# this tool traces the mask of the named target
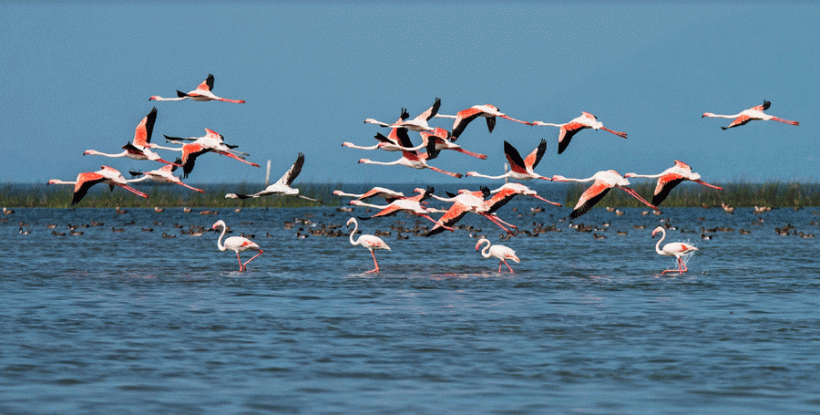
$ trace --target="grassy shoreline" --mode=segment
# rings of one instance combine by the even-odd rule
[[[223,198],[226,193],[253,193],[263,188],[258,183],[200,185],[207,193],[198,193],[173,184],[156,184],[139,187],[150,196],[145,200],[119,188],[110,193],[106,186],[95,186],[76,207],[206,207],[210,208],[295,207],[309,207],[323,205],[299,198],[277,196],[240,200]],[[719,206],[723,203],[737,207],[765,206],[774,207],[820,207],[820,183],[808,183],[772,181],[764,183],[730,182],[713,184],[723,187],[723,191],[685,182],[675,188],[663,203],[662,207],[684,207]],[[73,191],[71,186],[47,186],[43,184],[7,184],[0,185],[0,206],[11,208],[37,207],[42,208],[70,208]],[[325,206],[340,206],[348,201],[333,195],[332,190],[357,188],[365,191],[369,186],[365,184],[326,183],[322,184],[304,184],[298,187],[303,195],[321,200]],[[588,185],[574,183],[527,183],[541,194],[551,193],[555,200],[563,202],[565,206],[573,207]],[[644,207],[641,203],[624,192],[613,190],[597,205],[617,207]],[[655,186],[655,180],[635,182],[630,186],[650,202]],[[440,188],[478,188],[479,184],[445,184]],[[402,189],[412,184],[389,186]]]

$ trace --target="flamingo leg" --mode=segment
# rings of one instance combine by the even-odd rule
[[[452,149],[458,152],[484,160],[489,156],[486,155],[477,153],[466,150],[460,147]]]
[[[127,185],[123,184],[115,183],[119,186],[139,196],[144,198],[148,198],[148,195],[133,188]]]
[[[513,269],[510,266],[505,260],[502,260],[503,264],[507,266],[511,273],[514,273]]]
[[[503,260],[500,260],[499,263],[498,271],[496,272],[500,273],[501,272]]]
[[[204,190],[198,189],[181,182],[182,181],[178,182],[177,183],[177,184],[201,193],[204,193]]]
[[[219,154],[224,155],[237,160],[246,164],[248,164],[255,167],[260,167],[258,164],[250,162],[239,157],[233,154],[224,151],[212,150],[215,152]]]
[[[506,222],[492,215],[487,214],[485,213],[481,213],[482,216],[484,216],[500,227],[507,232],[510,232],[504,225],[517,229],[517,227],[516,226]]]
[[[505,119],[532,126],[533,125],[531,122],[523,121],[516,119],[513,118],[506,115],[499,116]]]
[[[161,158],[155,160],[157,161],[168,164],[172,165],[176,167],[182,167],[182,165],[167,161]]]
[[[631,195],[643,203],[655,210],[659,210],[656,206],[647,201],[643,198],[634,190],[630,188],[621,186],[616,186]]]
[[[532,197],[536,198],[545,202],[551,204],[555,206],[561,207],[562,205],[562,204],[548,200],[538,195],[532,195]]]
[[[220,101],[234,103],[245,103],[245,100],[238,100],[222,98],[216,98]]]
[[[462,178],[463,176],[462,174],[458,173],[449,172],[438,168],[433,166],[426,166],[430,169],[434,171],[448,175],[457,178]]]
[[[619,132],[608,129],[604,127],[601,127],[601,131],[602,130],[609,132],[625,139],[627,138],[627,134],[623,132]]]
[[[370,251],[374,261],[375,268],[372,270],[365,272],[368,273],[374,273],[378,274],[379,272],[379,268],[375,255],[374,251],[371,249]]]
[[[723,190],[723,188],[718,186],[713,185],[702,181],[700,180],[692,180],[695,182],[705,186],[713,188],[719,190]]]
[[[247,264],[259,256],[264,252],[262,249],[258,249],[258,253],[243,264],[243,267],[246,271],[247,269]]]
[[[243,266],[238,250],[236,253],[239,265],[239,271],[241,272],[245,270],[244,264]]]
[[[772,117],[771,120],[780,122],[792,125],[798,126],[799,124],[800,123],[796,121],[792,121],[784,119],[783,119],[776,117]]]
[[[427,219],[434,223],[439,224],[440,224],[440,228],[441,227],[452,232],[455,230],[451,227],[447,226],[442,223],[440,223],[436,220],[432,218],[428,215],[422,214],[416,214],[419,216]]]

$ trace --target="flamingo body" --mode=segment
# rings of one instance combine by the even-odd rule
[[[287,172],[276,182],[272,184],[263,190],[254,194],[248,195],[232,193],[225,194],[225,198],[245,199],[250,198],[255,198],[272,195],[296,196],[308,200],[316,202],[317,200],[299,194],[299,189],[291,187],[291,185],[295,179],[300,173],[304,163],[305,157],[303,153],[299,153],[297,159]]]
[[[498,108],[490,104],[483,105],[476,105],[470,108],[460,111],[454,116],[438,114],[435,117],[446,118],[454,118],[452,132],[450,136],[450,140],[455,141],[461,135],[468,124],[479,117],[485,118],[489,133],[492,133],[496,123],[496,116],[527,125],[531,125],[529,122],[518,120],[508,116],[504,113],[500,112]]]
[[[700,180],[701,176],[699,173],[693,172],[690,166],[678,160],[675,160],[675,165],[659,174],[655,175],[640,175],[633,173],[628,173],[623,176],[626,178],[659,178],[653,194],[652,204],[657,206],[666,199],[672,189],[682,182],[688,180],[719,190],[723,190],[722,188],[705,182]]]
[[[259,245],[247,238],[240,236],[233,236],[226,239],[223,244],[222,240],[225,235],[227,228],[227,226],[224,221],[220,220],[212,224],[212,229],[216,230],[220,225],[222,228],[222,232],[217,242],[218,250],[223,251],[230,250],[236,253],[239,264],[239,271],[242,272],[247,270],[247,264],[264,252]],[[256,255],[244,263],[242,263],[239,253],[248,250],[255,250],[259,252]]]
[[[76,204],[84,198],[90,188],[94,185],[100,183],[108,184],[112,191],[115,185],[121,187],[141,197],[148,198],[148,195],[133,188],[127,185],[127,181],[119,171],[107,166],[101,166],[101,170],[94,172],[86,172],[78,174],[76,180],[72,182],[53,179],[46,184],[63,184],[74,185],[74,193],[71,205]]]
[[[196,101],[210,101],[214,100],[219,101],[235,103],[245,103],[244,100],[227,99],[215,95],[212,91],[214,83],[214,76],[210,73],[207,78],[194,90],[186,93],[177,90],[177,98],[165,98],[158,96],[151,96],[148,100],[167,101],[180,101],[186,99],[190,99]]]
[[[510,166],[510,171],[498,176],[492,176],[484,175],[474,171],[468,172],[467,176],[495,179],[511,178],[518,180],[540,179],[548,181],[552,179],[533,172],[535,167],[539,164],[546,150],[546,141],[542,139],[539,144],[526,158],[522,158],[517,150],[508,142],[504,140],[504,149],[505,155]]]
[[[626,192],[651,208],[657,210],[658,208],[644,199],[628,186],[630,182],[614,170],[607,170],[598,172],[591,177],[586,179],[569,179],[559,175],[553,176],[552,180],[558,182],[574,181],[577,182],[586,182],[593,181],[593,183],[581,196],[575,207],[569,216],[572,219],[579,217],[588,211],[606,195],[612,188],[617,187]]]
[[[204,190],[192,187],[184,183],[172,173],[178,168],[174,165],[166,165],[159,169],[145,172],[139,172],[133,171],[129,173],[133,176],[142,176],[141,178],[129,181],[131,183],[150,179],[158,182],[169,183],[174,183],[198,192],[204,193]],[[177,159],[177,163],[181,163],[181,160]]]

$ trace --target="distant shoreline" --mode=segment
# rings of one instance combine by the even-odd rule
[[[0,183],[0,206],[10,208],[38,207],[42,208],[95,207],[103,208],[130,207],[253,208],[258,207],[275,208],[279,207],[346,206],[350,198],[341,198],[332,194],[333,190],[342,189],[348,192],[363,192],[376,185],[363,183],[350,184],[340,183],[310,183],[298,185],[301,194],[324,201],[320,204],[293,197],[268,197],[240,200],[223,198],[227,192],[253,193],[262,189],[264,184],[238,183],[196,185],[206,191],[203,195],[173,184],[141,184],[139,189],[149,195],[149,199],[142,199],[120,189],[110,192],[106,186],[93,187],[84,199],[75,206],[71,206],[73,189],[69,186],[22,183]],[[719,191],[692,183],[685,182],[676,187],[663,203],[661,207],[694,207],[730,205],[736,207],[766,206],[771,207],[820,207],[820,183],[806,183],[794,181],[771,181],[760,183],[738,182],[713,183],[725,189]],[[543,182],[535,183],[531,181],[527,185],[544,197],[562,203],[567,207],[573,207],[587,186],[581,184],[553,183]],[[623,192],[612,191],[598,204],[602,206],[625,207],[643,207],[639,202]],[[503,185],[502,180],[491,183],[455,183],[433,184],[437,194],[444,195],[444,191],[454,192],[462,188],[477,189],[483,185],[493,188]],[[655,181],[633,179],[631,187],[650,201],[654,191]],[[417,183],[379,185],[407,193],[420,186],[427,186]]]

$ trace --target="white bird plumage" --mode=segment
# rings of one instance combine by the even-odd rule
[[[222,231],[217,243],[217,245],[220,251],[232,250],[236,253],[239,264],[239,271],[247,271],[247,264],[259,256],[264,252],[256,243],[244,237],[238,236],[233,236],[226,239],[223,244],[222,240],[227,230],[227,225],[223,220],[219,220],[212,225],[212,229],[216,230],[220,226],[222,227]],[[248,260],[244,263],[242,263],[239,253],[248,249],[259,251],[256,255]]]
[[[696,247],[690,244],[682,242],[674,242],[668,243],[661,248],[661,244],[666,236],[665,227],[659,226],[653,230],[652,235],[653,239],[658,232],[662,232],[662,236],[655,246],[656,251],[659,255],[670,256],[674,256],[678,265],[678,269],[670,269],[662,271],[662,275],[668,272],[676,272],[683,273],[689,271],[682,258],[686,254],[699,250]]]
[[[487,258],[495,257],[500,260],[499,265],[498,272],[501,272],[502,264],[507,266],[511,273],[515,273],[506,261],[508,259],[520,264],[520,261],[515,252],[515,251],[508,247],[503,245],[492,245],[488,239],[482,238],[476,243],[475,249],[478,251],[483,243],[487,245],[481,250],[482,257]]]

